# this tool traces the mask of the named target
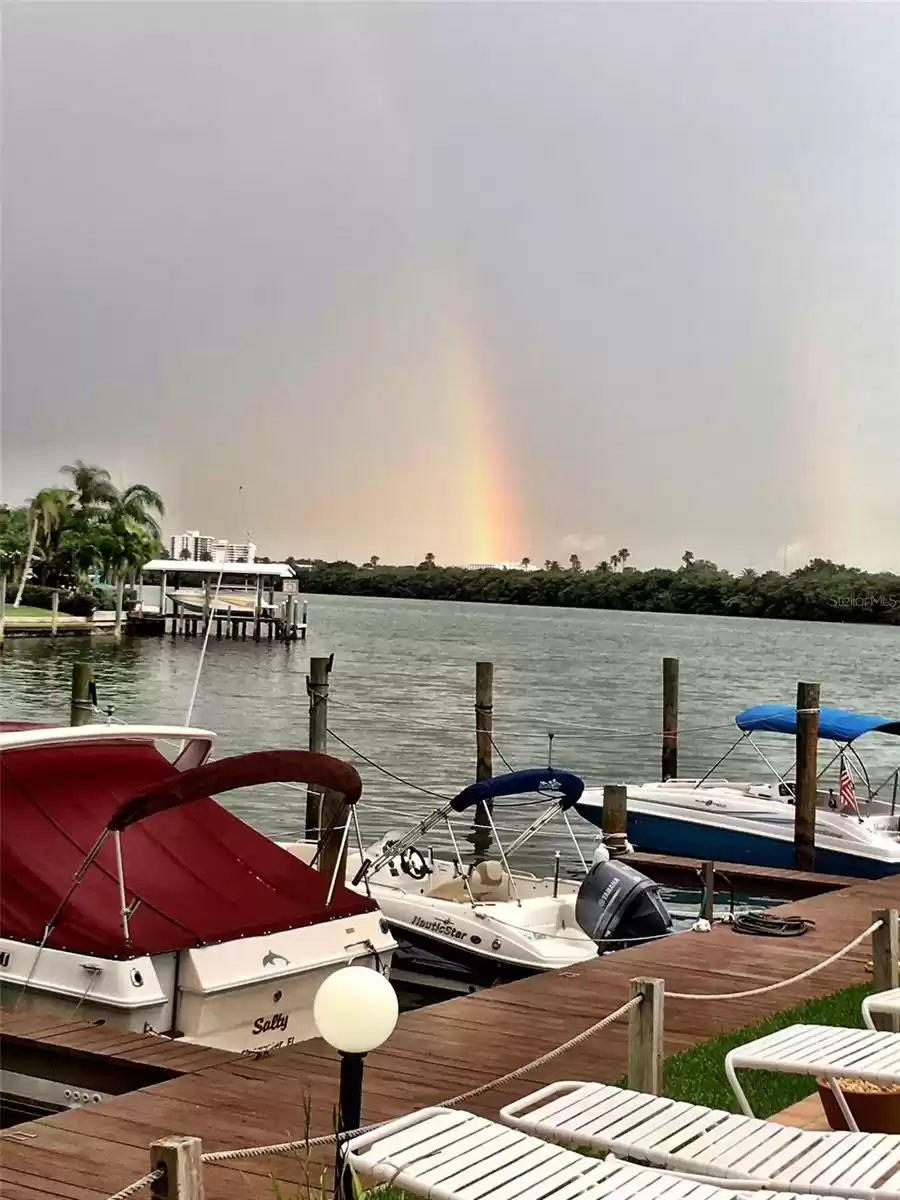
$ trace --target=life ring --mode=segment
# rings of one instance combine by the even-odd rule
[[[415,880],[422,880],[428,875],[429,871],[426,860],[422,853],[415,847],[409,847],[402,852],[400,859],[400,866],[404,873]]]

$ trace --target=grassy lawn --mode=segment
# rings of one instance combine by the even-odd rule
[[[7,624],[13,624],[17,619],[40,620],[45,620],[49,623],[52,615],[50,610],[24,605],[15,608],[9,603],[6,610],[6,618]],[[84,623],[84,618],[76,618],[67,614],[59,613],[59,623],[75,622]]]
[[[871,985],[865,984],[849,988],[824,998],[803,1003],[753,1025],[722,1035],[668,1059],[665,1064],[665,1094],[669,1097],[735,1112],[739,1111],[736,1100],[725,1078],[724,1061],[727,1051],[793,1024],[815,1024],[862,1028],[861,1001],[871,991]],[[771,1073],[754,1070],[742,1073],[741,1079],[755,1115],[765,1118],[797,1102],[816,1090],[814,1078]]]

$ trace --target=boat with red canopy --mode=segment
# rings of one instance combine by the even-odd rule
[[[316,1036],[312,1018],[313,998],[324,977],[351,962],[387,971],[395,944],[374,901],[301,861],[232,814],[212,797],[239,788],[274,782],[307,783],[343,794],[350,806],[358,800],[362,785],[354,767],[330,756],[295,750],[272,750],[209,761],[216,735],[200,729],[162,726],[41,727],[0,725],[0,803],[2,807],[2,892],[0,896],[0,995],[3,1001],[132,1030],[155,1032],[237,1051],[255,1052]],[[173,743],[179,749],[173,760],[162,751]]]

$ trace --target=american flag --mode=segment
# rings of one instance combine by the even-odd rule
[[[841,760],[839,782],[839,796],[841,809],[852,812],[858,816],[859,810],[855,795],[855,789],[852,775],[842,756]]]

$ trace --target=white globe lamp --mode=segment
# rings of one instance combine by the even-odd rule
[[[365,1055],[383,1044],[394,1030],[400,1012],[396,993],[387,978],[374,969],[350,965],[335,972],[320,985],[314,1001],[313,1018],[319,1035],[340,1053],[340,1081],[337,1131],[339,1135],[360,1128],[362,1115],[363,1068]],[[335,1190],[336,1200],[354,1200],[353,1174],[345,1168],[342,1138],[337,1139]]]
[[[313,1018],[320,1036],[341,1053],[363,1055],[379,1047],[391,1034],[396,1026],[399,1010],[397,996],[390,982],[377,970],[360,966],[348,966],[333,973],[320,985],[314,1001]]]

